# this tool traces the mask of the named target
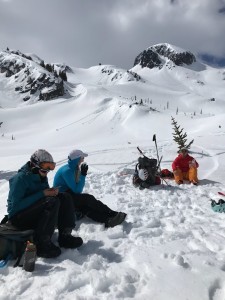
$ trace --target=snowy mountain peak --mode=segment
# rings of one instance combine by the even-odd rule
[[[197,61],[196,60],[195,56],[189,51],[184,50],[180,48],[167,43],[163,43],[161,44],[157,44],[150,47],[143,51],[136,57],[134,62],[134,66],[138,64],[142,66],[143,67],[147,67],[151,69],[156,68],[154,67],[161,68],[166,64],[167,65],[168,61],[175,65],[179,66],[190,65]]]
[[[51,99],[56,98],[65,94],[63,81],[66,80],[66,69],[61,66],[60,67],[49,64],[45,64],[43,60],[36,55],[32,54],[24,54],[18,50],[18,51],[11,50],[7,49],[6,51],[0,52],[0,73],[4,74],[8,80],[5,80],[5,86],[9,89],[14,91],[21,100],[26,101],[31,99],[34,100],[47,100]]]

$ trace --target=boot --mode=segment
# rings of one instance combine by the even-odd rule
[[[127,215],[127,214],[122,212],[118,212],[114,217],[110,218],[105,222],[105,226],[106,228],[110,227],[114,227],[121,224],[125,219]]]
[[[194,185],[198,185],[198,182],[197,182],[193,180],[189,182],[192,183]]]
[[[58,242],[60,247],[67,248],[75,249],[76,248],[80,247],[83,243],[83,242],[82,238],[78,237],[75,237],[71,235],[72,229],[65,229],[64,231],[60,232],[59,233]]]
[[[37,256],[45,258],[53,258],[58,257],[61,253],[61,249],[55,245],[50,241],[49,241],[42,243],[38,243],[37,246]]]

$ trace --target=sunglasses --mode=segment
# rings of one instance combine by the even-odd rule
[[[46,174],[52,170],[46,169],[39,169],[40,172],[41,170],[41,172]]]
[[[44,173],[48,173],[50,171],[55,169],[55,166],[56,164],[52,162],[42,162],[40,165],[40,171]]]

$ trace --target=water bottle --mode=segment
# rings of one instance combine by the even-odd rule
[[[30,272],[34,271],[35,266],[36,254],[36,245],[31,242],[28,241],[26,247],[24,257],[23,269],[28,272]]]

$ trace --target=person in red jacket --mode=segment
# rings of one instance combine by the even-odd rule
[[[177,184],[183,184],[185,179],[186,180],[187,180],[195,185],[197,185],[198,184],[197,169],[199,165],[195,159],[191,156],[188,153],[188,149],[184,147],[180,149],[178,157],[173,161],[172,165],[172,169],[174,174],[174,178]]]

